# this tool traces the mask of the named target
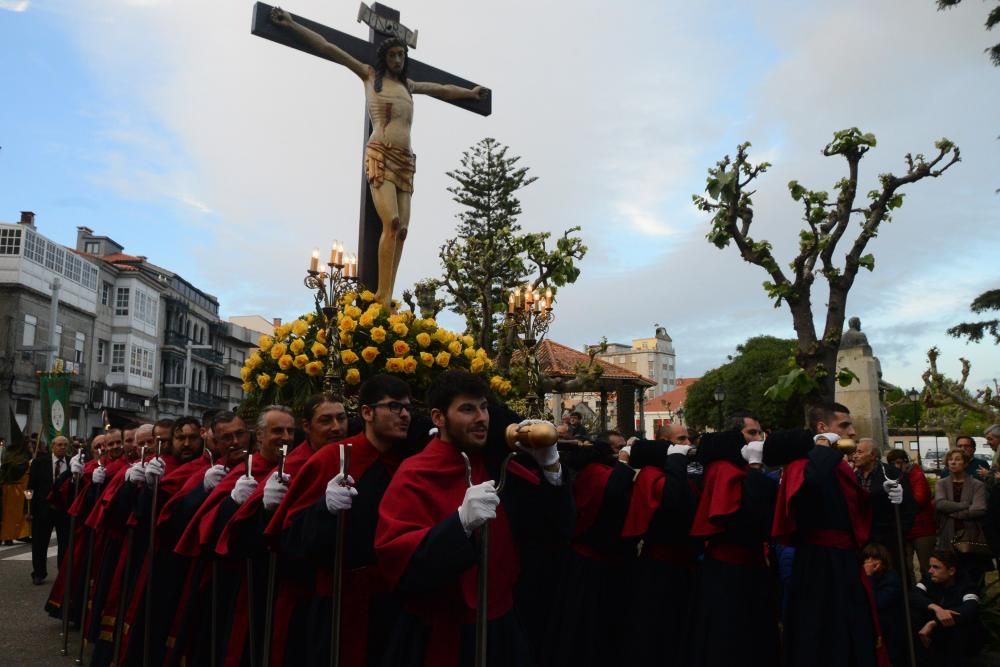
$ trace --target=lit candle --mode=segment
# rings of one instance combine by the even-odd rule
[[[319,253],[318,248],[313,250],[310,260],[310,271],[314,272],[318,270]]]
[[[513,293],[509,296],[508,309],[508,313],[513,315],[515,308],[515,297]]]
[[[329,261],[329,264],[335,265],[337,262],[337,243],[338,242],[334,241],[331,246]]]
[[[551,289],[550,287],[546,289],[546,291],[545,296],[548,302],[551,302],[553,294]]]
[[[357,260],[355,254],[350,254],[347,259],[347,277],[355,277],[356,273],[356,264]]]
[[[336,264],[338,267],[344,264],[343,258],[344,250],[344,246],[338,241],[336,245],[337,250],[336,255]]]

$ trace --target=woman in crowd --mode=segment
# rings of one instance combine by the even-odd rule
[[[965,474],[970,457],[964,450],[955,448],[949,451],[945,459],[950,475],[938,481],[936,487],[935,507],[939,522],[938,539],[938,549],[947,550],[954,549],[959,552],[959,567],[970,574],[973,580],[978,582],[983,570],[974,552],[977,545],[985,543],[982,524],[986,511],[985,484]]]

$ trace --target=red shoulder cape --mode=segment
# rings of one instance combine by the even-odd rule
[[[738,511],[742,502],[743,483],[747,475],[746,469],[726,460],[719,460],[709,464],[706,468],[703,489],[690,533],[694,537],[707,537],[721,533],[726,529],[720,524],[719,520]]]
[[[624,524],[622,533],[623,537],[638,537],[643,535],[648,531],[650,521],[661,504],[663,491],[666,480],[666,472],[655,466],[646,466],[641,469],[634,482],[628,513]]]
[[[577,519],[574,537],[579,537],[587,532],[595,522],[603,502],[605,491],[613,470],[612,466],[599,463],[592,463],[585,466],[578,474],[574,482],[574,497],[577,513]]]
[[[784,542],[789,542],[799,527],[797,523],[792,501],[805,483],[805,470],[809,459],[802,458],[785,465],[778,491],[772,528],[772,536]],[[860,487],[854,473],[846,461],[841,460],[835,469],[836,480],[844,496],[851,523],[851,530],[857,549],[863,547],[868,541],[871,524],[871,509],[870,494]]]

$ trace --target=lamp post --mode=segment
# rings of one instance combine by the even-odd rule
[[[914,408],[914,420],[916,435],[918,458],[921,458],[920,441],[920,414],[919,401],[921,394],[915,388],[911,388],[906,395],[907,399],[911,402]],[[940,475],[940,453],[937,444],[935,440],[936,464],[936,469]]]
[[[549,327],[554,320],[553,307],[553,290],[547,287],[543,295],[530,285],[523,288],[517,288],[509,296],[505,325],[513,328],[517,344],[524,356],[526,374],[529,391],[526,397],[528,418],[541,418],[542,396],[542,387],[535,350],[538,344],[548,332]]]
[[[713,397],[717,405],[718,413],[718,430],[722,432],[724,419],[723,416],[723,403],[726,397],[726,393],[722,385],[717,385],[714,390]]]
[[[340,371],[341,359],[340,355],[341,343],[338,327],[338,309],[345,294],[359,285],[357,262],[357,257],[353,255],[345,255],[343,245],[335,240],[331,247],[329,260],[323,270],[319,269],[319,249],[313,249],[304,285],[313,292],[317,312],[324,317],[326,328],[327,362],[324,377],[324,391],[344,400],[343,381]]]

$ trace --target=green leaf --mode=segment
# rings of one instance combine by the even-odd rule
[[[873,254],[867,254],[859,258],[858,262],[859,266],[863,267],[870,271],[874,271],[875,261]]]

